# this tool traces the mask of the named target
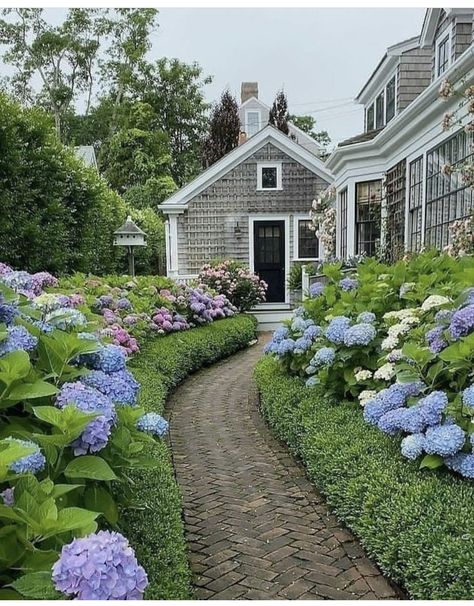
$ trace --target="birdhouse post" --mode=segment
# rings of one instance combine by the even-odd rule
[[[114,232],[114,246],[123,246],[127,248],[128,254],[129,274],[133,277],[135,276],[134,257],[134,248],[138,246],[146,246],[146,242],[145,239],[147,234],[142,230],[132,221],[131,216],[128,216],[124,224]]]

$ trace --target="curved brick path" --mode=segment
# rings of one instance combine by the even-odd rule
[[[352,535],[339,524],[282,444],[273,438],[258,414],[254,389],[251,380],[253,367],[261,354],[261,346],[257,345],[191,377],[178,389],[170,400],[171,440],[177,477],[183,493],[187,537],[197,599],[395,599],[397,593],[368,559]]]

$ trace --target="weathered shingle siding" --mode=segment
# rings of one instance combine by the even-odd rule
[[[466,22],[457,17],[454,22],[453,27],[451,54],[452,61],[455,61],[473,42],[473,22]]]
[[[424,89],[428,87],[431,81],[432,61],[432,49],[427,49],[418,48],[405,52],[400,57],[398,67],[397,105],[398,111],[403,111]]]
[[[187,211],[178,217],[178,262],[180,275],[189,275],[196,274],[203,263],[215,258],[232,258],[249,263],[249,215],[264,214],[287,215],[308,213],[313,199],[323,190],[328,187],[328,183],[295,161],[270,143],[262,148],[190,201]],[[257,192],[257,162],[282,161],[282,191]],[[290,252],[293,259],[293,223],[291,220],[290,231]],[[237,224],[240,230],[240,236],[236,238],[235,231]]]

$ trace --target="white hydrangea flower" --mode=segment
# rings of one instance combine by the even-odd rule
[[[394,349],[398,344],[398,338],[394,336],[388,336],[382,341],[381,346],[382,350],[387,351]]]
[[[450,299],[447,297],[439,295],[431,295],[425,300],[421,306],[422,311],[428,311],[434,308],[439,307],[448,303],[450,303]]]
[[[357,382],[361,382],[369,379],[372,378],[372,373],[370,370],[366,369],[359,369],[354,375]]]
[[[415,316],[419,313],[417,308],[407,308],[409,309],[404,309],[396,311],[391,311],[384,314],[383,318],[386,323],[390,323],[410,317]]]
[[[391,337],[398,339],[401,335],[408,333],[410,329],[410,325],[406,324],[399,323],[389,327],[388,332],[388,336]]]
[[[358,397],[360,405],[363,406],[369,401],[373,399],[377,394],[378,393],[374,390],[365,390],[360,393]]]
[[[420,323],[420,319],[418,317],[414,316],[409,316],[402,319],[401,322],[402,325],[410,326],[414,326]]]
[[[411,283],[405,283],[401,285],[399,293],[399,296],[402,297],[408,292],[409,292],[415,288],[416,284],[413,282]]]
[[[394,377],[395,371],[395,364],[391,363],[386,363],[374,372],[374,378],[383,380],[388,381]]]

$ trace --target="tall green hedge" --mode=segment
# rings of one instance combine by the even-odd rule
[[[31,271],[48,270],[55,273],[78,271],[98,273],[111,272],[117,270],[117,249],[112,246],[113,232],[123,221],[126,213],[123,200],[109,188],[93,169],[89,168],[57,139],[50,117],[38,108],[26,109],[0,93],[0,259],[16,267]]]
[[[138,559],[148,573],[150,584],[145,595],[147,599],[188,599],[191,595],[191,577],[188,563],[182,516],[181,496],[175,481],[169,450],[164,442],[157,444],[152,455],[156,460],[156,468],[133,474],[135,500],[141,504],[139,509],[125,509],[121,516],[123,531],[135,549]],[[174,333],[164,337],[151,338],[142,349],[141,353],[131,361],[130,366],[140,385],[140,405],[149,411],[163,413],[167,394],[191,373],[245,347],[255,337],[256,323],[252,316],[239,315],[233,318],[218,321],[206,326],[181,333]]]
[[[407,589],[411,597],[418,599],[472,599],[474,595],[473,563],[474,559],[474,484],[441,470],[420,470],[417,465],[402,458],[397,442],[364,422],[359,405],[332,401],[316,388],[307,389],[300,379],[286,376],[276,360],[265,358],[257,365],[256,375],[264,415],[278,436],[289,444],[293,451],[301,457],[313,482],[322,491],[340,519],[347,523],[360,538],[369,555],[378,563],[384,572]]]

